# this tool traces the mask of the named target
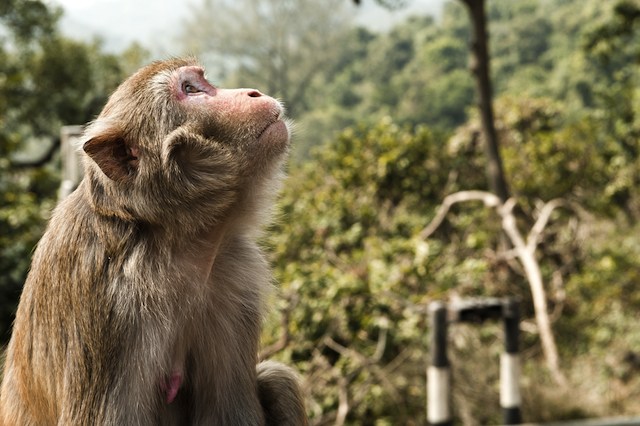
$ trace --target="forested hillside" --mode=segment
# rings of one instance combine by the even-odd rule
[[[455,205],[440,228],[426,240],[419,236],[447,195],[464,190],[487,189],[483,140],[475,100],[473,79],[468,69],[469,18],[460,1],[448,2],[442,19],[415,18],[383,35],[360,29],[350,31],[331,69],[314,77],[308,111],[301,113],[299,146],[282,202],[282,218],[268,242],[275,250],[274,260],[285,301],[268,344],[278,337],[283,320],[289,330],[281,356],[298,363],[312,396],[311,410],[317,423],[378,424],[424,424],[427,353],[427,303],[457,297],[514,295],[522,298],[526,318],[523,324],[524,419],[531,422],[638,412],[640,336],[637,326],[640,305],[639,172],[639,2],[493,0],[488,2],[492,78],[494,83],[496,120],[508,184],[517,203],[518,228],[526,236],[548,201],[558,202],[536,250],[566,386],[559,385],[546,367],[534,318],[531,294],[523,268],[512,251],[505,249],[499,214],[479,202]],[[456,417],[465,424],[499,424],[498,355],[502,349],[500,324],[482,328],[455,326],[451,332]]]
[[[276,221],[263,240],[275,269],[279,292],[264,334],[265,353],[295,365],[303,377],[312,424],[394,425],[426,423],[427,304],[432,301],[477,296],[516,296],[522,300],[523,418],[530,422],[640,413],[640,200],[637,189],[640,182],[640,0],[487,0],[495,116],[506,179],[515,202],[514,215],[520,233],[527,237],[546,207],[555,206],[544,229],[536,229],[535,259],[540,267],[563,380],[547,367],[529,284],[523,265],[504,234],[500,213],[478,201],[455,204],[435,232],[423,233],[448,195],[461,191],[488,190],[485,154],[473,78],[469,70],[470,19],[460,0],[449,0],[441,17],[415,17],[382,34],[351,26],[341,15],[340,1],[299,0],[288,4],[261,34],[258,26],[239,26],[251,47],[262,41],[268,49],[244,49],[239,37],[224,35],[239,44],[221,43],[206,20],[208,2],[196,9],[182,39],[211,41],[201,45],[185,44],[185,50],[233,65],[218,71],[222,84],[261,88],[284,99],[297,123],[292,155]],[[37,1],[13,0],[0,8],[0,255],[0,329],[5,342],[31,252],[54,205],[60,155],[46,148],[58,142],[59,126],[89,121],[121,78],[146,59],[145,49],[137,45],[119,55],[104,54],[99,43],[87,44],[66,39],[56,31],[57,12]],[[502,334],[499,323],[481,327],[455,326],[450,331],[456,420],[467,425],[499,423],[498,373]],[[240,12],[253,2],[246,0],[234,3]],[[291,41],[284,49],[277,37]],[[294,21],[283,34],[281,24]]]

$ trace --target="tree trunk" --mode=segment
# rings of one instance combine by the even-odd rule
[[[489,70],[488,37],[486,29],[485,0],[461,0],[469,9],[473,30],[471,42],[472,57],[471,70],[475,78],[483,132],[485,139],[485,150],[487,161],[487,175],[489,186],[492,192],[498,196],[503,203],[509,198],[509,192],[504,173],[499,148],[497,133],[495,127],[492,100],[492,91]]]

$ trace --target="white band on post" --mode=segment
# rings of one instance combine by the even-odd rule
[[[519,408],[521,405],[521,398],[519,382],[520,380],[520,368],[519,355],[507,353],[502,353],[500,363],[500,403],[502,408]]]
[[[434,424],[445,423],[451,421],[451,411],[449,403],[450,393],[450,368],[429,366],[427,372],[428,389],[427,404],[427,416],[429,424]]]

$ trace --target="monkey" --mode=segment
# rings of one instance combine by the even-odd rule
[[[290,145],[291,122],[286,118],[281,102],[254,89],[222,89],[211,84],[195,58],[175,58],[146,65],[123,82],[111,95],[99,116],[85,127],[80,146],[85,174],[77,189],[55,207],[44,234],[37,245],[17,309],[13,330],[7,350],[0,396],[0,425],[307,425],[307,421],[299,377],[293,369],[275,362],[258,360],[260,330],[273,284],[270,269],[257,241],[269,219],[284,173],[284,166]]]

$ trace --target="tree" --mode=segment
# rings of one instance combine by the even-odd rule
[[[487,158],[487,176],[489,187],[504,203],[509,197],[509,191],[503,168],[495,126],[492,101],[493,96],[489,68],[489,61],[487,23],[485,8],[485,0],[460,0],[468,7],[473,29],[471,43],[472,57],[471,70],[476,82],[476,88],[478,104],[482,119],[485,148],[485,154]],[[404,1],[393,1],[377,0],[378,3],[386,7],[400,7],[404,6]],[[459,87],[454,83],[453,88]]]
[[[482,121],[485,147],[485,154],[487,158],[487,172],[489,187],[504,203],[509,197],[509,192],[503,168],[495,126],[492,99],[493,95],[489,70],[488,38],[486,26],[485,0],[460,0],[468,7],[473,27],[473,34],[471,42],[473,57],[471,65],[471,69],[476,81],[477,94]]]
[[[428,98],[426,88],[441,87],[441,73],[432,70],[442,66],[448,74],[459,73],[460,43],[469,38],[464,4],[450,1],[440,27],[411,23],[369,40],[353,63],[326,77],[327,102],[317,113],[331,111],[337,120],[345,118],[329,93],[349,86],[348,107],[368,125],[351,129],[321,148],[304,174],[296,167],[285,189],[284,219],[272,241],[277,249],[276,264],[285,297],[283,321],[289,332],[280,340],[280,355],[295,360],[309,379],[316,424],[384,422],[394,424],[420,418],[421,381],[415,381],[413,362],[424,364],[424,336],[408,335],[423,324],[414,314],[431,298],[518,295],[524,299],[525,318],[522,323],[526,381],[525,418],[532,420],[571,419],[615,411],[637,412],[637,404],[602,395],[603,387],[631,397],[637,393],[636,313],[640,298],[636,287],[640,247],[637,242],[638,226],[622,221],[615,188],[632,188],[637,174],[628,174],[638,145],[629,144],[636,129],[637,65],[632,51],[638,47],[635,24],[627,25],[636,12],[626,7],[625,18],[615,15],[612,3],[557,0],[552,2],[492,0],[491,18],[511,40],[494,51],[501,79],[494,106],[494,121],[512,197],[504,204],[494,193],[461,193],[490,202],[491,210],[456,202],[442,224],[427,241],[416,238],[425,222],[448,195],[486,185],[482,122],[477,108],[470,113],[470,120],[451,137],[413,138],[380,126],[386,113],[403,126],[410,108],[398,108],[398,101],[411,90]],[[468,419],[468,424],[492,422],[476,413],[499,407],[482,390],[496,379],[495,357],[478,362],[483,350],[497,356],[496,335],[484,331],[474,347],[463,339],[456,366],[466,372],[465,383],[477,380],[455,415]],[[593,48],[585,45],[588,33],[603,24],[632,30],[598,38]],[[551,375],[561,365],[571,386],[558,386]],[[406,362],[394,357],[399,344],[405,349]],[[514,240],[510,247],[498,244],[500,234]],[[415,87],[398,78],[404,74],[413,76]],[[362,113],[368,100],[376,98],[376,104]],[[530,320],[541,312],[542,327]],[[393,56],[386,46],[402,46]],[[401,403],[410,413],[394,410]],[[434,108],[433,96],[423,102]],[[419,54],[430,59],[418,63]]]
[[[504,203],[494,194],[482,191],[462,191],[446,196],[433,220],[421,231],[420,238],[426,239],[433,234],[443,222],[448,212],[454,204],[471,201],[482,201],[486,207],[495,208],[501,218],[502,230],[508,237],[518,259],[521,263],[529,284],[532,295],[536,319],[547,364],[555,379],[559,384],[566,386],[566,379],[560,369],[557,345],[554,335],[548,310],[547,295],[544,287],[540,265],[536,258],[535,253],[543,232],[553,211],[564,203],[562,199],[554,199],[545,204],[540,210],[539,217],[526,238],[522,234],[518,228],[513,210],[516,205],[515,199],[511,198]]]
[[[588,59],[596,74],[598,83],[590,87],[594,100],[593,105],[597,110],[593,118],[601,122],[603,130],[602,138],[612,140],[614,144],[611,154],[612,160],[610,167],[619,170],[618,178],[612,181],[606,190],[611,196],[612,202],[623,207],[630,221],[637,221],[640,217],[637,207],[638,200],[636,189],[640,183],[637,171],[640,164],[640,109],[638,105],[640,94],[637,89],[640,73],[637,66],[640,61],[640,50],[637,45],[640,34],[640,6],[636,1],[621,0],[613,5],[610,18],[586,33],[584,48]],[[632,62],[636,67],[628,66]]]
[[[45,3],[40,0],[5,0],[0,6],[0,24],[8,30],[9,34],[0,35],[4,49],[9,38],[14,38],[15,41],[22,43],[45,37],[53,31],[60,14],[60,9],[50,9]]]
[[[57,22],[60,12],[37,0],[11,0],[0,7],[0,331],[0,342],[8,338],[13,314],[28,268],[33,248],[43,232],[46,220],[55,204],[59,178],[59,163],[58,158],[60,126],[68,124],[83,124],[92,119],[99,111],[111,91],[123,77],[117,56],[102,53],[100,43],[87,44],[63,38],[57,31]]]
[[[372,128],[360,127],[347,130],[324,150],[317,152],[313,161],[292,169],[281,204],[284,220],[278,222],[268,241],[275,255],[273,259],[283,295],[283,320],[279,320],[266,342],[286,342],[279,355],[298,363],[310,394],[309,405],[314,424],[411,424],[424,409],[425,385],[423,352],[424,320],[420,308],[428,296],[443,291],[428,276],[442,246],[437,242],[429,246],[411,238],[421,229],[425,204],[440,199],[447,179],[446,166],[449,161],[439,139],[423,126],[414,133],[406,132],[386,118]],[[288,330],[283,339],[280,330]]]
[[[295,117],[308,108],[306,97],[310,82],[319,71],[326,68],[333,57],[332,48],[340,43],[349,22],[344,0],[329,0],[320,2],[312,0],[244,0],[238,1],[216,0],[204,0],[199,7],[194,8],[181,36],[185,50],[199,55],[211,70],[218,70],[218,78],[227,78],[228,83],[235,86],[251,86],[284,100],[291,116]]]
[[[23,68],[24,60],[30,56],[34,44],[46,39],[55,26],[57,12],[49,10],[41,1],[11,0],[0,5],[0,139],[0,302],[0,342],[8,339],[12,316],[29,263],[30,253],[43,229],[42,211],[53,206],[44,200],[55,191],[56,179],[48,169],[30,170],[17,170],[14,166],[16,152],[24,148],[23,134],[33,134],[29,121],[23,121],[24,101],[29,99],[27,92],[27,76]]]

